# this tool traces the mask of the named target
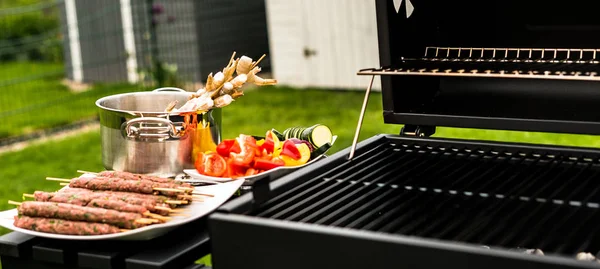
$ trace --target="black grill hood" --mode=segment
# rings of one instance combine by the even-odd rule
[[[600,134],[600,110],[595,108],[600,104],[600,67],[597,60],[600,56],[600,23],[593,1],[534,1],[424,0],[404,0],[397,13],[393,0],[376,0],[378,33],[381,68],[360,70],[359,75],[381,75],[383,97],[384,119],[386,123],[422,126],[439,126],[584,134]],[[407,19],[406,4],[415,8]]]

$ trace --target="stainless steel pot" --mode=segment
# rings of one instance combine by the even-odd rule
[[[185,104],[192,93],[176,88],[158,88],[151,92],[139,92],[114,95],[101,98],[95,102],[99,108],[102,148],[102,159],[104,167],[108,170],[124,171],[128,172],[166,176],[172,176],[182,173],[183,169],[193,168],[196,153],[210,149],[216,146],[221,140],[221,109],[212,110],[198,116],[198,124],[196,128],[184,124],[186,118],[181,115],[181,111],[170,113],[165,113],[165,109],[173,100],[178,100],[177,108]]]

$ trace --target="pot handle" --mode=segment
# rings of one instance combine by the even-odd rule
[[[140,118],[135,118],[128,121],[124,124],[124,135],[130,138],[156,138],[158,139],[179,138],[177,130],[173,122],[167,119],[155,117],[142,117]],[[136,127],[132,125],[137,124],[144,124],[142,123],[153,124],[162,124],[167,126],[155,127],[144,126]]]
[[[168,91],[183,92],[187,92],[184,90],[179,88],[173,87],[161,87],[163,88],[158,88],[152,91],[153,92],[159,92]]]

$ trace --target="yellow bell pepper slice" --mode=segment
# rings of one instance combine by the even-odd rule
[[[307,163],[310,158],[310,154],[311,154],[310,150],[306,144],[302,143],[303,144],[295,144],[298,149],[301,155],[301,157],[297,160],[285,155],[281,155],[279,156],[284,162],[286,167],[287,166],[295,166],[302,165],[306,163]]]

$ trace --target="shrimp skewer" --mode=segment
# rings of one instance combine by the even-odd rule
[[[232,103],[236,99],[244,95],[242,88],[245,83],[251,83],[258,86],[275,85],[278,81],[274,79],[266,79],[257,75],[262,69],[257,65],[267,56],[264,53],[257,61],[253,61],[250,57],[243,55],[239,58],[235,58],[236,52],[233,53],[226,67],[221,71],[214,74],[210,73],[207,78],[205,86],[192,94],[190,98],[181,108],[177,109],[167,108],[168,111],[180,111],[184,113],[202,113],[214,108],[224,107]]]

